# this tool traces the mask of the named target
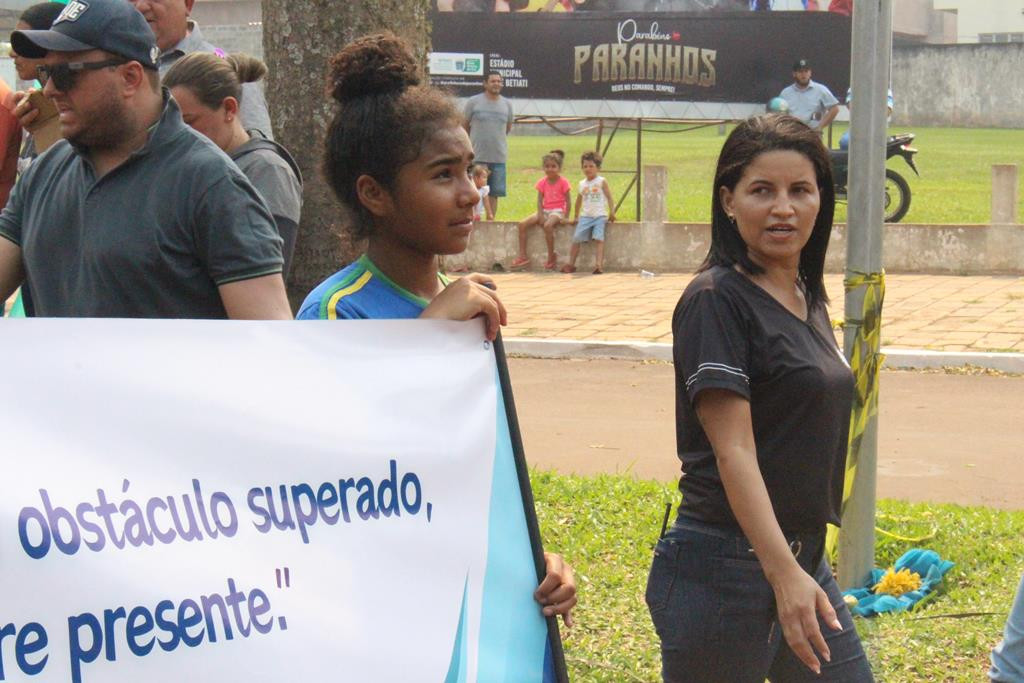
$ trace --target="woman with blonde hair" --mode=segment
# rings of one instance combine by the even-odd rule
[[[302,200],[302,178],[298,165],[292,156],[283,146],[266,138],[262,131],[245,129],[241,123],[240,106],[243,84],[260,80],[268,72],[265,64],[258,59],[242,54],[235,54],[223,57],[210,53],[193,53],[182,58],[164,75],[163,83],[170,91],[182,112],[184,122],[208,138],[231,157],[263,197],[274,218],[283,242],[284,266],[283,275],[287,278],[295,245]]]

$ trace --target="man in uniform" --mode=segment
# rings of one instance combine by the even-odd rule
[[[157,44],[161,51],[157,64],[161,76],[181,57],[194,52],[207,52],[224,55],[223,51],[204,40],[196,22],[188,18],[196,0],[128,0],[143,14],[156,36]],[[273,141],[271,122],[261,82],[242,84],[242,96],[240,113],[243,126],[246,130],[258,130]]]
[[[491,172],[488,181],[490,191],[485,199],[490,205],[492,216],[496,215],[498,198],[506,195],[507,136],[511,129],[514,119],[512,104],[508,99],[500,95],[503,83],[501,74],[493,72],[487,75],[483,92],[468,99],[465,106],[466,127],[471,139],[476,163],[487,166]]]
[[[281,241],[265,203],[234,164],[210,142],[183,123],[177,104],[159,86],[156,39],[141,13],[124,0],[71,0],[49,31],[16,31],[11,38],[19,54],[44,60],[39,70],[45,93],[57,106],[63,138],[24,172],[0,217],[0,302],[25,282],[26,308],[29,315],[83,317],[291,319],[282,278]]]
[[[790,113],[820,132],[827,128],[839,113],[839,104],[837,99],[826,86],[812,81],[812,71],[807,59],[799,59],[793,66],[794,83],[782,90],[780,95],[788,104]]]

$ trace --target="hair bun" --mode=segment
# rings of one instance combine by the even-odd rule
[[[240,83],[252,83],[260,80],[266,75],[268,70],[266,65],[262,60],[243,53],[234,53],[225,57],[228,63],[236,74]]]
[[[341,103],[361,97],[400,92],[421,82],[421,72],[408,43],[390,32],[385,32],[360,38],[346,46],[330,60],[329,90],[332,97]]]

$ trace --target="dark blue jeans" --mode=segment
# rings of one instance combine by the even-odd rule
[[[820,677],[800,661],[785,641],[776,614],[775,596],[748,541],[742,534],[681,516],[656,546],[645,597],[661,644],[664,683],[763,683],[766,679],[778,683],[821,681],[849,683],[871,682],[873,677],[850,614],[823,555],[824,535],[787,536],[799,564],[823,587],[844,629],[836,632],[819,619],[819,625],[831,652],[831,663],[823,662]]]

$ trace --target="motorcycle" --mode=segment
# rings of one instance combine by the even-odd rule
[[[909,210],[911,201],[911,189],[905,178],[895,170],[886,168],[885,172],[884,201],[884,221],[888,223],[899,222]],[[916,136],[912,133],[906,133],[888,137],[886,148],[886,159],[898,156],[903,158],[917,176],[920,176],[913,157],[919,151],[909,145]],[[835,182],[836,199],[842,201],[847,200],[848,164],[848,150],[830,150]]]

